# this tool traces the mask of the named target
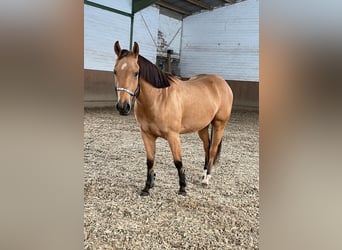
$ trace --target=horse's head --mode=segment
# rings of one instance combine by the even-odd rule
[[[119,111],[121,115],[128,115],[131,109],[132,103],[133,98],[137,96],[140,90],[139,79],[139,67],[138,62],[139,48],[138,44],[134,41],[134,46],[132,51],[125,50],[121,50],[121,48],[118,41],[116,41],[114,46],[114,50],[117,56],[117,59],[114,68],[114,73],[116,89],[118,95],[118,101],[116,105],[117,110]]]

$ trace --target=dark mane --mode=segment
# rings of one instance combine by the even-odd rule
[[[171,75],[166,73],[159,69],[156,65],[152,63],[141,55],[139,55],[138,58],[138,64],[140,68],[140,77],[141,77],[146,81],[153,86],[157,88],[164,88],[169,87],[172,79]],[[122,59],[122,58],[133,54],[133,53],[127,50],[123,49],[120,54],[118,58],[118,60]]]
[[[171,75],[166,73],[161,70],[154,64],[142,56],[138,55],[138,64],[140,68],[140,76],[143,78],[153,86],[157,88],[165,88],[170,86],[171,76]]]

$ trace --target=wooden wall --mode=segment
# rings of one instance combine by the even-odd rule
[[[116,101],[116,94],[114,88],[114,79],[112,71],[106,71],[92,70],[84,69],[84,107],[99,107],[114,106]],[[258,110],[259,106],[259,82],[237,81],[227,81],[232,89],[234,96],[234,102],[233,104],[235,109],[252,110]]]

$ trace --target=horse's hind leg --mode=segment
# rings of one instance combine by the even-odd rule
[[[156,143],[156,137],[142,131],[141,134],[144,144],[146,152],[146,156],[147,160],[146,162],[147,166],[147,178],[144,189],[141,192],[141,196],[145,196],[149,195],[149,189],[153,187],[154,185],[154,181],[155,175],[153,166],[154,164],[155,153]]]
[[[207,173],[208,164],[209,160],[209,152],[210,146],[209,129],[208,131],[209,126],[206,127],[199,131],[198,132],[200,139],[202,140],[205,153],[205,158],[204,169],[203,173],[202,180],[206,177]]]
[[[224,130],[226,122],[217,121],[213,121],[212,123],[213,129],[213,135],[211,135],[212,140],[211,140],[210,144],[209,157],[206,176],[202,179],[202,184],[207,185],[209,184],[209,181],[211,177],[211,174],[213,166],[218,158],[220,153],[222,140]]]

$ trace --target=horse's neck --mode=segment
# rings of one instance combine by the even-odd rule
[[[141,79],[140,84],[140,93],[137,99],[138,102],[145,107],[154,105],[155,101],[155,98],[161,90],[162,89],[158,89],[152,86],[147,82],[143,79]]]

